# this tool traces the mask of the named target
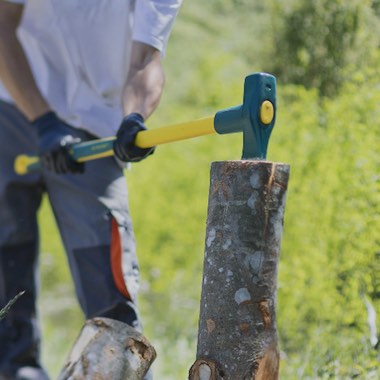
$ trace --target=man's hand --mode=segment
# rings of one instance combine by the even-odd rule
[[[154,153],[155,147],[147,148],[143,149],[138,147],[134,144],[138,132],[142,131],[147,129],[144,124],[144,119],[140,114],[136,113],[132,113],[124,118],[118,131],[116,137],[116,139],[113,146],[115,155],[123,162],[138,162],[144,159],[150,155]]]
[[[36,120],[32,122],[32,126],[36,128],[39,138],[39,154],[42,166],[47,169],[58,174],[71,173],[84,173],[84,164],[76,162],[69,154],[69,150],[72,144],[81,142],[81,139],[77,135],[76,129],[67,124],[59,118],[55,113],[50,111],[37,118]]]

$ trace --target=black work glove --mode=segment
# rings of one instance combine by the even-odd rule
[[[134,143],[138,132],[142,131],[147,129],[144,124],[144,120],[141,114],[135,113],[131,113],[123,119],[116,136],[113,146],[115,156],[124,162],[138,162],[144,159],[150,155],[154,153],[155,147],[145,148],[141,148],[137,147]]]
[[[60,119],[58,117],[54,112],[50,111],[39,117],[30,124],[36,129],[39,137],[38,144],[40,160],[42,167],[58,174],[71,173],[84,173],[84,164],[76,162],[69,153],[71,145],[81,142],[81,140],[77,135],[77,130]]]

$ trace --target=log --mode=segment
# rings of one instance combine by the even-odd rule
[[[106,318],[94,318],[86,322],[79,335],[57,380],[142,380],[156,357],[156,353],[153,347],[143,335],[133,328],[122,322]]]
[[[284,215],[286,193],[289,174],[289,165],[262,161],[225,161],[212,163],[211,172],[202,288],[196,360],[189,372],[189,380],[214,380],[218,379],[231,380],[278,380],[279,366],[279,355],[276,322],[276,306],[277,274]]]

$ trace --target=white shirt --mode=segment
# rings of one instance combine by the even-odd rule
[[[121,95],[128,71],[131,45],[133,40],[143,42],[156,48],[164,54],[169,35],[182,0],[7,0],[15,3],[26,4],[18,33],[19,38],[26,53],[39,89],[52,108],[65,120],[72,125],[86,129],[100,137],[115,135],[122,118]],[[0,82],[0,99],[11,101],[10,97]]]

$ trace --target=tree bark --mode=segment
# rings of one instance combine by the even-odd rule
[[[126,324],[119,321],[106,318],[94,318],[86,322],[79,335],[59,376],[58,380],[142,380],[156,356],[156,352],[144,336],[134,329]]]
[[[286,193],[289,174],[289,165],[262,161],[227,161],[212,163],[209,198],[202,291],[198,336],[197,359],[191,368],[189,374],[189,380],[214,380],[218,379],[233,380],[278,380],[279,366],[279,357],[276,321],[276,306],[277,272],[283,223]]]

